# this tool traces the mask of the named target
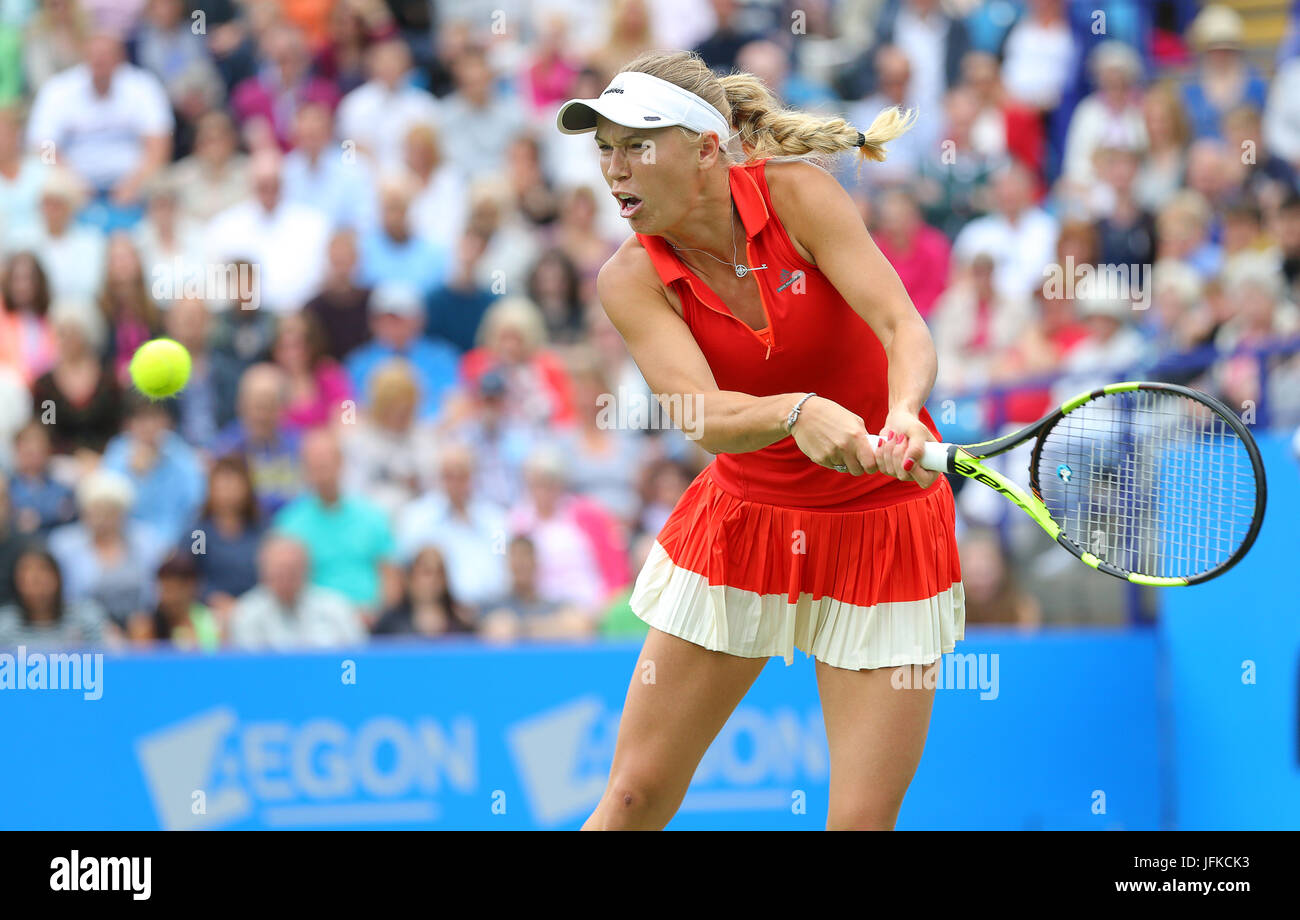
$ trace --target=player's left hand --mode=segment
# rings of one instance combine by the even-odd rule
[[[929,488],[941,474],[923,468],[920,464],[925,442],[937,440],[917,415],[905,410],[897,409],[890,411],[880,432],[884,439],[876,452],[879,472],[907,481],[914,481],[923,488]]]

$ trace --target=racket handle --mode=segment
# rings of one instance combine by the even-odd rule
[[[936,472],[946,472],[948,468],[948,451],[949,445],[941,442],[927,441],[924,446],[924,451],[920,463],[922,468]],[[880,435],[867,435],[874,449],[878,449],[883,439]]]

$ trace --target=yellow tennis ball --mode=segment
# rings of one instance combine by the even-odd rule
[[[147,396],[157,399],[171,396],[183,389],[187,382],[191,369],[191,358],[186,348],[174,339],[160,338],[144,343],[133,355],[129,368],[131,377],[136,387]]]

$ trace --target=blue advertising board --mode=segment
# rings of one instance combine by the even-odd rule
[[[0,761],[0,828],[175,829],[228,828],[577,828],[601,795],[610,765],[621,704],[637,657],[634,645],[492,648],[456,643],[311,654],[195,656],[169,653],[105,658],[98,700],[73,690],[0,691],[0,718],[8,751]],[[941,675],[928,749],[899,821],[902,828],[1151,828],[1159,825],[1158,764],[1151,633],[1061,634],[1035,638],[975,630]],[[825,822],[829,767],[812,662],[801,657],[788,669],[779,658],[770,663],[705,757],[673,828],[819,829]]]
[[[1290,573],[1300,549],[1300,469],[1286,436],[1258,435],[1270,491],[1264,525],[1251,552],[1226,575],[1189,590],[1167,592],[1160,624],[1162,660],[1167,661],[1172,714],[1172,755],[1178,766],[1175,800],[1179,826],[1186,829],[1300,829],[1300,614]]]

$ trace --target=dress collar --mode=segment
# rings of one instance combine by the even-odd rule
[[[729,167],[729,182],[731,194],[739,214],[748,241],[752,241],[769,221],[770,213],[758,184],[755,174],[758,165],[766,160],[745,164],[734,164]],[[668,283],[689,275],[689,271],[664,237],[657,236],[643,237],[643,244],[648,241],[659,253],[658,264],[663,282]]]

